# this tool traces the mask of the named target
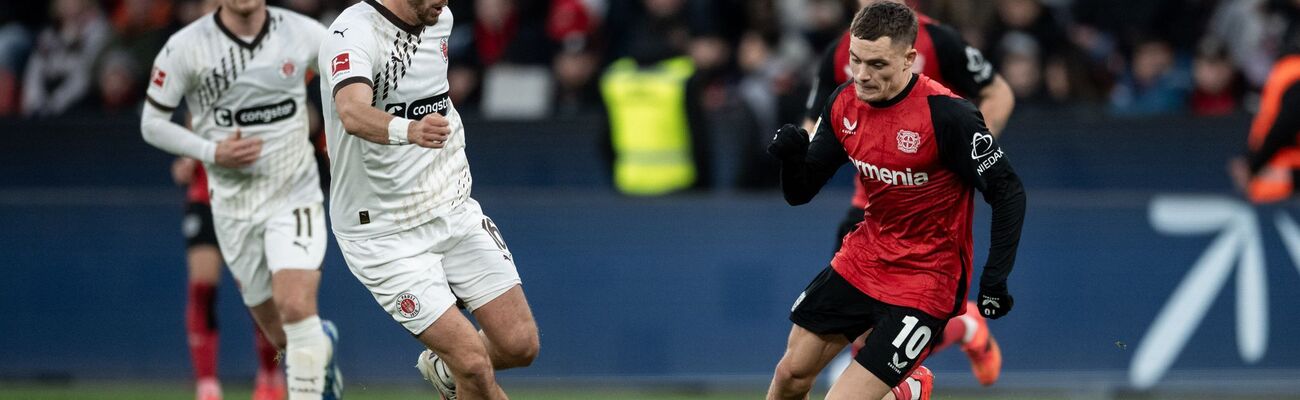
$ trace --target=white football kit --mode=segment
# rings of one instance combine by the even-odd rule
[[[413,334],[421,333],[459,299],[473,311],[520,283],[512,257],[495,225],[483,214],[477,202],[470,198],[471,177],[465,152],[466,138],[460,116],[448,97],[448,42],[454,21],[450,9],[444,7],[435,26],[415,26],[405,23],[378,1],[368,0],[345,9],[330,26],[318,56],[322,79],[322,104],[332,172],[330,215],[333,230],[352,273],[370,290],[378,303]],[[398,117],[416,120],[435,112],[448,118],[452,132],[443,149],[430,149],[399,141],[381,145],[347,133],[335,109],[334,96],[341,88],[356,84],[366,84],[373,94],[372,106]]]
[[[204,162],[208,174],[214,223],[221,252],[240,287],[244,303],[253,307],[271,298],[270,274],[281,269],[319,269],[326,246],[324,210],[313,149],[309,139],[305,81],[307,70],[315,66],[318,46],[325,34],[324,26],[310,18],[276,7],[268,7],[266,22],[257,37],[239,38],[222,24],[215,13],[204,16],[173,35],[156,58],[147,93],[147,102],[160,111],[171,112],[184,98],[192,115],[193,132],[200,138],[174,137],[163,139],[203,148],[192,155]],[[222,167],[213,162],[216,143],[235,134],[237,129],[244,138],[260,138],[263,142],[259,159],[247,167],[236,169]]]

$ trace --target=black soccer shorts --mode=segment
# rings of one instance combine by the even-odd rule
[[[212,212],[209,204],[191,202],[187,204],[185,213],[182,223],[182,232],[186,239],[186,247],[190,248],[201,245],[208,245],[217,246],[218,244],[215,231]]]
[[[793,307],[790,318],[793,323],[816,334],[841,334],[851,342],[870,329],[865,345],[856,355],[855,360],[890,387],[898,385],[930,354],[934,346],[940,342],[947,320],[933,317],[916,309],[891,305],[877,300],[863,293],[847,281],[831,267],[827,267],[808,286]]]

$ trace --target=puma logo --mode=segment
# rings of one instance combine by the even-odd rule
[[[338,34],[341,37],[345,37],[345,31],[351,28],[346,28],[342,30],[334,30],[333,32],[334,34]]]

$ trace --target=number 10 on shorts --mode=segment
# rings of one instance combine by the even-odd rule
[[[904,325],[903,328],[891,344],[904,352],[908,360],[915,360],[926,346],[929,342],[932,336],[931,328],[923,325],[918,328],[916,324],[920,321],[915,316],[905,316],[902,321]],[[900,370],[904,368],[907,363],[900,363],[896,354],[894,358],[894,363],[893,367]]]

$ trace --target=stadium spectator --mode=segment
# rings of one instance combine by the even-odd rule
[[[110,49],[102,58],[97,71],[97,83],[101,109],[111,114],[127,111],[133,112],[140,95],[138,88],[143,86],[137,78],[138,61],[127,52],[120,49]]]
[[[570,116],[584,114],[600,107],[600,95],[594,79],[599,67],[599,57],[585,39],[571,39],[566,41],[560,52],[555,57],[552,67],[557,86],[554,99],[553,110],[556,116]]]
[[[1042,95],[1043,79],[1042,80],[1041,50],[1038,42],[1028,35],[1016,32],[1004,36],[996,47],[1000,50],[998,57],[1001,62],[1000,69],[1006,72],[1007,80],[1018,100],[1026,100],[1031,101],[1040,99]]]
[[[553,105],[555,115],[571,116],[586,113],[598,108],[600,103],[600,95],[595,83],[595,75],[600,66],[600,59],[596,47],[598,17],[592,7],[579,0],[554,0],[551,5],[546,22],[546,31],[551,40],[559,44],[559,49],[555,54],[551,65],[556,83]]]
[[[1065,50],[1069,43],[1064,26],[1049,9],[1044,6],[1040,0],[997,0],[997,17],[985,33],[985,42],[996,47],[984,49],[994,57],[1005,52],[1000,46],[1007,45],[1003,38],[1012,35],[1023,36],[1031,40],[1038,49],[1036,63],[1040,66],[1044,65],[1047,59]],[[1001,60],[993,58],[995,65],[1000,65]]]
[[[1193,64],[1194,88],[1190,100],[1191,114],[1201,116],[1219,116],[1229,114],[1237,110],[1240,102],[1241,92],[1238,74],[1229,58],[1226,46],[1214,40],[1207,40],[1202,46]]]
[[[702,80],[695,61],[687,55],[690,31],[680,17],[683,10],[683,0],[643,0],[644,8],[620,9],[638,17],[623,21],[626,25],[643,28],[624,31],[629,56],[620,57],[606,69],[601,78],[601,93],[608,113],[609,135],[603,137],[612,153],[613,184],[620,192],[632,195],[660,195],[693,188],[698,189],[713,186],[709,158],[708,124],[701,103]]]
[[[1277,56],[1279,50],[1276,45],[1276,33],[1269,22],[1268,15],[1263,11],[1266,0],[1236,0],[1221,2],[1214,12],[1205,30],[1206,39],[1212,39],[1228,45],[1224,48],[1236,69],[1241,71],[1247,86],[1256,89],[1262,87],[1268,76],[1273,61]]]
[[[59,115],[85,101],[92,90],[95,62],[112,35],[108,23],[96,2],[92,0],[55,0],[50,7],[52,23],[39,33],[34,51],[29,59],[23,84],[23,111],[26,116],[47,117]]]
[[[1110,110],[1117,115],[1146,115],[1185,111],[1192,84],[1187,62],[1179,60],[1168,42],[1155,38],[1148,38],[1140,41],[1133,50],[1129,67],[1112,92]]]

